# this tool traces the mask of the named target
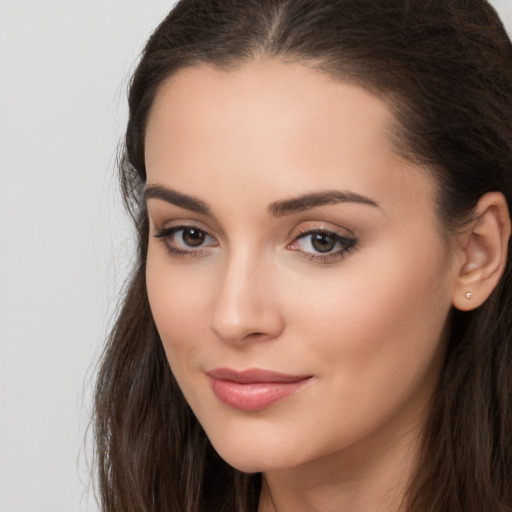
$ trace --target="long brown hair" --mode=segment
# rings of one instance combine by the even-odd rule
[[[256,511],[260,486],[260,475],[245,475],[230,467],[216,454],[183,397],[171,373],[149,309],[145,283],[145,262],[148,239],[148,218],[141,192],[145,183],[144,134],[149,111],[161,84],[180,69],[205,63],[228,69],[261,55],[303,62],[342,80],[353,82],[386,99],[398,120],[397,147],[403,155],[430,168],[437,185],[438,216],[447,235],[471,214],[478,199],[487,191],[501,191],[512,207],[512,46],[494,9],[484,0],[181,0],[150,37],[131,82],[129,97],[130,114],[120,166],[120,176],[125,202],[135,221],[138,237],[137,261],[123,297],[118,319],[111,333],[102,358],[95,394],[95,428],[100,496],[104,512],[182,512]],[[473,312],[452,311],[451,336],[438,389],[424,432],[423,448],[405,500],[408,512],[512,512],[512,257],[510,250],[505,273],[491,297]]]

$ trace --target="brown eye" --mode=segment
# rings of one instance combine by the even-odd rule
[[[179,226],[161,229],[156,232],[155,237],[161,239],[170,254],[182,257],[191,256],[197,257],[205,255],[210,249],[218,245],[216,240],[204,230],[200,229],[195,226],[191,225],[189,226]]]
[[[184,243],[188,246],[192,247],[196,247],[201,246],[204,242],[207,236],[205,232],[196,228],[186,228],[182,230],[182,239]]]
[[[334,231],[321,229],[315,229],[301,233],[288,247],[288,248],[302,254],[306,259],[317,262],[324,263],[332,263],[343,258],[344,255],[352,251],[356,245],[356,240],[352,238],[348,238]]]
[[[319,232],[311,234],[311,245],[317,252],[322,253],[327,253],[331,251],[335,248],[337,240],[333,235],[327,232]]]

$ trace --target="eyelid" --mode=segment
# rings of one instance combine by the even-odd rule
[[[170,256],[174,257],[189,258],[199,258],[207,255],[210,249],[218,246],[218,241],[216,237],[211,234],[209,229],[203,227],[202,223],[194,221],[175,220],[170,223],[166,223],[161,227],[154,226],[154,237],[160,241],[166,249]],[[202,232],[215,243],[208,243],[204,245],[184,247],[179,247],[174,241],[175,234],[188,229],[194,229]]]
[[[157,238],[167,238],[176,233],[183,230],[192,229],[203,232],[210,238],[214,240],[218,243],[215,237],[211,235],[208,231],[198,226],[191,224],[185,224],[187,225],[180,224],[180,225],[165,227],[154,230],[156,231],[154,235]]]
[[[353,231],[345,227],[336,226],[330,223],[324,222],[314,222],[310,223],[302,223],[298,228],[294,228],[289,237],[294,240],[306,234],[319,231],[331,232],[343,238],[350,239],[355,239],[356,237]]]
[[[357,249],[358,242],[352,231],[344,227],[343,230],[351,234],[347,235],[340,232],[342,230],[338,227],[330,227],[323,223],[316,223],[308,226],[302,226],[296,230],[293,236],[292,241],[287,244],[286,248],[293,251],[300,257],[313,262],[323,264],[337,263],[349,254]],[[327,233],[332,235],[340,246],[338,249],[331,252],[315,252],[305,251],[293,246],[302,239],[317,233]]]
[[[198,220],[191,218],[181,217],[183,218],[176,218],[159,221],[158,219],[152,220],[151,223],[155,232],[176,227],[189,228],[196,228],[206,232],[212,237],[212,230],[206,225],[202,222]]]
[[[299,257],[322,264],[333,263],[340,260],[346,255],[357,248],[357,240],[351,230],[323,222],[316,222],[308,224],[303,223],[296,228],[288,238],[289,241],[284,248],[295,252]],[[154,224],[154,237],[160,240],[171,256],[199,258],[210,254],[212,248],[218,247],[219,243],[218,237],[212,234],[209,228],[205,227],[201,222],[190,220],[179,219],[164,223],[161,228]],[[311,250],[302,246],[300,240],[319,233],[329,234],[334,240],[334,249],[326,252]],[[205,243],[197,246],[189,245],[182,239],[180,243],[174,236],[184,236],[177,233],[188,229],[195,229],[204,233],[207,238]]]

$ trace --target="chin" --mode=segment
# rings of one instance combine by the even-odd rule
[[[238,444],[233,443],[227,446],[223,443],[212,443],[214,448],[222,459],[235,469],[245,473],[255,473],[275,471],[288,469],[298,465],[302,462],[297,457],[299,450],[294,450],[295,454],[289,454],[275,446],[275,443],[270,443],[265,447],[255,443],[247,447],[247,443],[251,443],[248,438],[246,445],[242,447]]]
[[[220,453],[221,458],[234,468],[244,473],[264,473],[282,470],[289,469],[296,465],[290,461],[274,460],[263,460],[259,457],[248,457],[246,458],[238,456],[230,457],[225,457]]]

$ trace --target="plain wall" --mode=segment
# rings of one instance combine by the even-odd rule
[[[0,0],[0,401],[0,512],[77,512],[97,509],[90,488],[84,441],[88,425],[94,361],[105,336],[131,256],[132,234],[118,194],[115,172],[116,148],[126,122],[126,90],[128,79],[144,41],[175,2],[159,0],[99,0],[87,1],[65,0]]]
[[[96,511],[86,460],[90,450],[85,444],[95,362],[109,326],[121,284],[129,267],[132,249],[132,229],[121,207],[114,170],[116,149],[126,121],[126,85],[144,40],[175,2],[159,0],[0,0],[0,508],[0,512],[73,512]],[[512,32],[512,0],[493,1]]]

